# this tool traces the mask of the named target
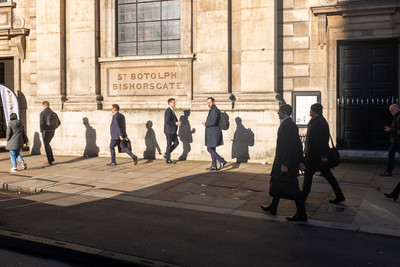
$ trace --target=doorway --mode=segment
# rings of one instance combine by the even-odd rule
[[[389,39],[391,40],[357,41],[338,41],[338,92],[337,107],[338,117],[338,135],[337,144],[338,148],[343,149],[376,150],[387,150],[389,145],[389,138],[387,133],[383,131],[383,126],[391,124],[392,117],[388,109],[391,103],[399,103],[398,94],[398,39]]]

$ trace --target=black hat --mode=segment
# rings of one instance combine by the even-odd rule
[[[320,104],[318,103],[316,103],[311,106],[311,110],[315,113],[319,115],[322,115],[323,106]]]

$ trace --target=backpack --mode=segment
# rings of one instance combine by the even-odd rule
[[[229,116],[225,111],[220,113],[220,118],[219,125],[222,130],[228,130],[230,125],[229,120]]]
[[[46,118],[46,124],[49,128],[50,130],[54,130],[58,128],[61,123],[59,119],[57,114],[51,110],[50,111]]]

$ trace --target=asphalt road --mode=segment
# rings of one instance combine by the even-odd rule
[[[107,199],[65,207],[32,202],[19,197],[3,195],[0,205],[0,220],[2,229],[108,250],[174,264],[188,266],[399,266],[399,238],[313,227],[291,223],[273,222],[266,220],[202,212],[142,204],[112,199]]]

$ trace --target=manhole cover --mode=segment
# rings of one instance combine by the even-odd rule
[[[339,207],[328,207],[327,210],[328,212],[343,213],[345,210],[345,208]]]

